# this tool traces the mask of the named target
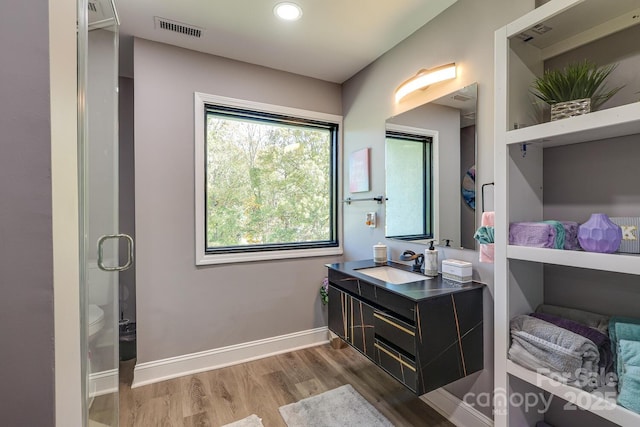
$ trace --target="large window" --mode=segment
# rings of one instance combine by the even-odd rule
[[[201,114],[201,120],[196,120],[196,149],[196,251],[198,264],[322,255],[339,253],[337,194],[338,184],[337,159],[340,118],[311,112],[196,94],[196,116]]]

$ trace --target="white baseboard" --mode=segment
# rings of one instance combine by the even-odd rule
[[[461,400],[444,389],[440,388],[419,397],[426,403],[446,418],[452,423],[457,426],[464,427],[494,427],[494,421],[467,403]]]
[[[118,390],[118,386],[119,378],[117,369],[108,370],[89,374],[89,396],[94,397],[117,392]]]
[[[323,327],[274,337],[190,354],[149,362],[137,364],[134,369],[134,379],[131,387],[134,388],[170,379],[233,365],[279,354],[328,343],[328,327]]]

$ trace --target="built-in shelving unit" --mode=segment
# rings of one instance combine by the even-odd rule
[[[548,393],[592,413],[594,425],[600,421],[625,426],[640,426],[640,415],[616,404],[612,390],[606,395],[591,393],[560,383],[514,363],[507,356],[510,345],[509,321],[515,316],[534,311],[538,304],[545,303],[545,264],[570,268],[566,274],[576,273],[576,269],[596,270],[612,276],[606,286],[615,286],[616,274],[640,276],[640,254],[606,254],[508,245],[508,231],[510,222],[553,219],[583,222],[586,218],[547,218],[544,194],[544,150],[573,144],[596,143],[616,144],[617,138],[640,134],[640,96],[622,96],[623,101],[615,103],[614,99],[602,110],[585,115],[551,122],[542,122],[540,113],[532,110],[532,99],[528,94],[531,83],[560,55],[588,59],[611,40],[640,23],[640,0],[552,0],[495,32],[495,224],[495,284],[494,299],[495,321],[495,387],[510,394],[516,392]],[[495,411],[495,425],[499,427],[533,425],[546,418],[540,408],[524,408],[497,397]],[[574,212],[584,202],[585,210],[594,204],[606,208],[608,203],[615,203],[616,196],[602,200],[581,200]],[[588,179],[607,179],[606,173],[594,168]],[[639,46],[631,53],[640,57]],[[627,216],[640,216],[640,205],[636,213]],[[640,285],[635,295],[640,301]],[[615,185],[611,185],[611,193],[615,196]],[[640,187],[634,197],[640,199]],[[627,44],[631,47],[635,42],[628,39]],[[598,294],[587,297],[597,300]]]

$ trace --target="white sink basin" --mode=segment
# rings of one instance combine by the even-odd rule
[[[387,266],[382,266],[378,267],[374,267],[355,270],[359,273],[393,284],[403,284],[417,281],[426,280],[432,278],[423,275]]]

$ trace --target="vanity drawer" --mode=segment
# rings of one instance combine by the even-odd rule
[[[391,343],[415,357],[416,353],[415,346],[415,339],[416,335],[415,331],[415,327],[384,312],[377,310],[373,313],[374,321],[374,327],[376,335]]]
[[[376,291],[375,302],[386,310],[393,312],[395,315],[399,316],[412,323],[415,321],[415,317],[416,303],[407,298],[387,290],[378,288]]]
[[[376,290],[374,285],[372,284],[354,277],[335,270],[329,269],[328,276],[328,280],[335,285],[354,294],[362,297],[370,301],[376,301]]]
[[[417,392],[417,378],[415,360],[409,358],[405,355],[376,338],[374,345],[375,351],[375,362],[386,371],[414,392]]]
[[[412,322],[415,318],[415,302],[405,297],[368,282],[336,270],[329,269],[328,274],[328,280],[336,287],[361,297],[372,304],[381,306]]]

